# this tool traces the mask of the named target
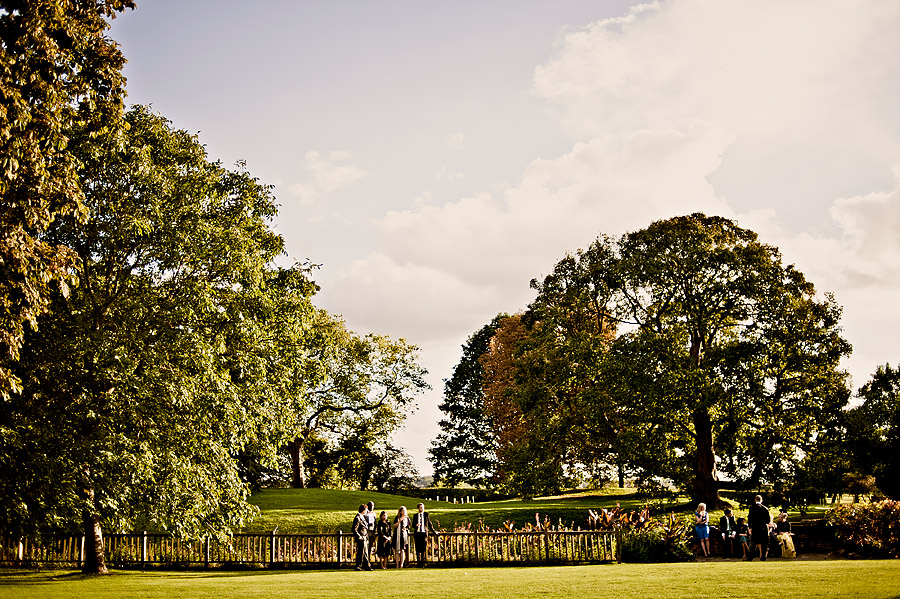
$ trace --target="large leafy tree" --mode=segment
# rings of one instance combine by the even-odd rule
[[[804,448],[849,397],[846,374],[839,369],[839,360],[850,352],[850,345],[840,336],[839,309],[830,298],[819,300],[812,285],[794,267],[783,265],[777,249],[759,242],[755,234],[724,218],[695,214],[653,223],[646,229],[625,235],[618,244],[619,317],[637,329],[622,336],[622,343],[639,343],[654,348],[657,377],[652,369],[639,387],[651,420],[661,418],[676,424],[673,428],[678,450],[691,457],[692,497],[713,505],[717,503],[717,438],[726,456],[751,458],[732,463],[737,476],[741,465],[751,465],[757,481],[768,464],[774,477],[781,475],[780,464],[799,462]]]
[[[281,241],[266,225],[275,210],[271,192],[242,170],[230,171],[208,160],[198,140],[141,107],[127,114],[127,125],[96,141],[78,146],[87,217],[82,221],[74,215],[57,219],[46,233],[46,242],[72,248],[79,284],[69,295],[55,294],[49,311],[40,320],[40,331],[27,334],[20,361],[12,365],[23,386],[3,407],[0,444],[3,528],[18,533],[64,528],[81,518],[88,538],[86,571],[104,571],[101,524],[118,531],[144,525],[191,537],[204,533],[226,534],[253,513],[233,456],[253,443],[281,443],[286,408],[264,372],[273,368],[262,355],[273,297],[264,290],[271,277],[270,261],[281,249]]]
[[[35,326],[37,317],[46,310],[52,289],[67,291],[76,255],[69,248],[44,234],[56,217],[85,217],[84,191],[77,173],[78,161],[71,142],[74,135],[96,136],[119,125],[123,108],[124,80],[120,72],[125,61],[115,44],[103,34],[108,26],[106,18],[134,4],[132,0],[1,0],[0,5],[0,143],[0,325],[0,352],[7,360],[17,358],[27,325]],[[0,364],[0,399],[21,388],[18,380],[6,365]]]
[[[414,408],[414,397],[429,387],[424,376],[428,373],[418,362],[418,348],[401,339],[397,340],[378,334],[358,335],[347,329],[343,321],[320,310],[315,320],[314,333],[306,345],[306,359],[298,363],[297,377],[303,384],[293,397],[292,440],[286,445],[292,468],[292,485],[296,488],[307,487],[307,467],[321,462],[319,454],[333,456],[340,453],[346,463],[356,463],[363,468],[360,452],[347,451],[353,442],[365,437],[376,443],[388,440],[399,427],[408,412]],[[361,471],[349,478],[364,483],[370,477]],[[321,476],[314,478],[322,485],[324,480]]]
[[[496,474],[496,433],[493,423],[485,412],[484,397],[484,367],[481,358],[489,352],[491,341],[506,315],[500,315],[471,335],[462,347],[462,354],[450,378],[445,381],[443,400],[439,407],[446,416],[438,423],[442,432],[433,440],[429,459],[433,465],[436,482],[452,486],[463,482],[481,487],[492,481]]]
[[[600,238],[586,250],[564,258],[542,282],[532,282],[539,294],[522,319],[527,329],[516,343],[511,367],[486,376],[485,389],[500,385],[490,396],[507,399],[508,413],[492,412],[497,430],[517,431],[508,445],[500,442],[499,457],[519,455],[517,462],[540,475],[534,479],[546,486],[564,484],[567,475],[609,464],[646,475],[667,477],[690,489],[694,498],[714,506],[718,501],[718,468],[750,484],[775,483],[791,476],[817,439],[828,431],[848,399],[847,376],[838,365],[851,349],[839,330],[840,309],[829,295],[822,298],[795,268],[783,265],[777,249],[759,242],[755,234],[726,219],[695,214],[652,223],[649,227],[614,240]]]

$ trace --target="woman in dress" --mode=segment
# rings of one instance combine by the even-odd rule
[[[392,528],[385,511],[382,511],[375,525],[376,539],[376,555],[381,561],[381,568],[386,569],[387,560],[390,555],[392,542],[391,540],[392,534]]]
[[[700,543],[701,548],[705,557],[709,557],[709,518],[705,503],[700,503],[695,514],[695,529],[697,537]]]
[[[782,557],[796,557],[796,552],[792,537],[791,526],[787,519],[788,515],[785,511],[781,511],[776,526],[776,538],[780,547]]]
[[[407,514],[407,507],[401,506],[394,520],[393,527],[393,544],[396,568],[403,568],[405,562],[408,561],[408,551],[409,535],[410,519]]]

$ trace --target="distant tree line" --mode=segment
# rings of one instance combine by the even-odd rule
[[[111,0],[0,2],[0,92],[5,98],[0,117],[0,403],[0,530],[17,535],[84,529],[86,536],[86,571],[104,572],[103,531],[164,530],[189,539],[211,534],[223,537],[242,527],[257,509],[246,501],[252,488],[273,484],[387,489],[407,484],[416,474],[409,457],[389,444],[391,434],[414,406],[415,396],[427,387],[416,346],[381,335],[349,332],[342,320],[314,306],[313,264],[278,265],[284,242],[269,225],[277,212],[271,188],[256,181],[241,163],[233,171],[209,159],[199,140],[143,106],[125,110],[121,53],[105,35],[106,18],[134,3]]]
[[[530,497],[581,484],[635,478],[646,483],[670,481],[697,500],[716,506],[722,479],[741,489],[771,488],[783,497],[851,491],[899,496],[897,456],[900,443],[900,374],[888,366],[881,367],[852,403],[848,375],[839,364],[852,350],[840,331],[841,308],[830,294],[820,295],[798,270],[782,263],[779,251],[728,219],[695,214],[660,221],[616,239],[600,237],[586,249],[564,257],[546,277],[531,281],[537,296],[523,313],[498,316],[470,337],[444,390],[442,431],[429,449],[437,480],[448,485],[463,483],[494,487]]]

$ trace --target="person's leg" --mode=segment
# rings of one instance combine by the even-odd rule
[[[417,565],[420,567],[424,567],[426,546],[426,534],[421,532],[416,532],[414,536],[416,556],[417,556]]]

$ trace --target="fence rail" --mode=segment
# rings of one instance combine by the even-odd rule
[[[355,559],[355,544],[351,535],[339,532],[332,534],[237,534],[222,542],[210,537],[193,541],[174,538],[170,535],[144,532],[133,534],[110,534],[103,539],[107,564],[112,567],[179,566],[287,566],[338,567],[352,564]],[[616,533],[609,531],[533,531],[529,532],[455,532],[429,536],[426,559],[429,563],[462,565],[473,564],[502,564],[593,563],[621,561],[621,543]],[[84,555],[84,537],[76,535],[46,535],[33,538],[0,537],[0,564],[62,564],[81,565]]]

